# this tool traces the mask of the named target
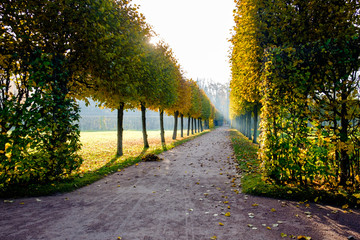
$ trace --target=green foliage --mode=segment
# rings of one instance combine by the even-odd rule
[[[257,111],[261,97],[260,87],[261,67],[263,58],[264,44],[267,44],[267,39],[264,38],[265,30],[264,26],[260,20],[261,16],[259,9],[262,9],[263,1],[255,0],[240,0],[236,2],[236,7],[234,11],[234,20],[236,24],[233,30],[233,35],[231,39],[232,46],[230,58],[231,66],[231,71],[232,77],[230,83],[230,118],[233,119],[234,127],[236,127],[250,139],[252,138],[251,127],[251,114],[256,119],[258,115]],[[257,119],[254,123],[253,129],[257,129]],[[254,142],[256,139],[257,132],[254,131]],[[256,113],[252,111],[255,109]]]
[[[189,115],[194,118],[197,118],[201,116],[201,95],[200,90],[198,86],[195,81],[191,80],[190,79],[191,95],[191,106],[189,110]]]
[[[61,60],[58,56],[44,53],[38,51],[34,60],[30,65],[30,71],[26,73],[28,77],[19,82],[9,81],[5,78],[1,79],[3,85],[1,107],[1,127],[0,146],[2,146],[0,157],[0,184],[5,189],[11,184],[25,185],[36,182],[44,182],[66,176],[81,165],[82,159],[75,153],[80,149],[78,127],[76,123],[79,119],[78,108],[74,101],[66,98],[67,92],[66,83],[68,79],[67,71],[63,69],[65,60]],[[52,80],[61,70],[62,74],[57,75],[56,81]],[[27,94],[21,95],[23,88]],[[14,87],[10,89],[11,83]]]
[[[350,194],[343,190],[345,189],[335,190],[330,190],[320,189],[313,186],[302,186],[277,184],[263,177],[261,169],[262,169],[262,164],[256,155],[259,149],[258,145],[252,143],[242,134],[235,130],[230,130],[230,136],[235,157],[238,164],[237,170],[242,176],[241,183],[242,181],[242,191],[243,193],[276,198],[321,203],[331,204],[339,206],[346,204],[354,207],[358,206],[360,202],[358,194]]]
[[[178,95],[178,90],[180,83],[179,77],[181,77],[177,63],[169,46],[163,43],[158,43],[158,45],[154,46],[150,44],[146,44],[146,52],[142,63],[146,65],[141,69],[142,73],[139,77],[142,81],[142,86],[139,87],[140,91],[139,92],[138,101],[146,103],[146,106],[152,109],[156,110],[160,108],[163,109],[168,109],[174,105],[179,96]]]
[[[148,40],[149,36],[149,27],[146,25],[144,17],[137,11],[137,7],[132,6],[129,1],[117,1],[108,0],[104,1],[91,1],[90,16],[86,16],[88,22],[86,26],[91,29],[84,30],[85,37],[88,39],[83,55],[86,60],[85,78],[81,81],[76,82],[73,87],[77,90],[82,89],[74,93],[76,97],[85,100],[89,96],[100,103],[100,105],[112,109],[119,109],[120,105],[124,104],[125,109],[134,108],[138,102],[139,89],[142,84],[138,75],[145,52],[144,45]]]
[[[39,1],[35,4],[28,1],[13,1],[5,5],[1,4],[1,51],[1,89],[0,106],[1,110],[0,173],[0,183],[4,190],[14,184],[25,186],[31,183],[49,181],[65,177],[81,165],[81,159],[77,153],[80,147],[78,140],[79,134],[77,122],[79,117],[77,104],[69,97],[71,87],[84,69],[81,62],[83,50],[80,46],[81,42],[77,37],[81,37],[77,31],[84,20],[74,13],[74,8],[81,13],[88,5],[78,5],[74,2],[59,2]]]
[[[355,192],[359,184],[359,167],[358,140],[359,132],[358,123],[359,115],[357,110],[359,105],[359,80],[357,72],[360,67],[359,56],[359,18],[357,13],[359,9],[357,1],[288,1],[278,1],[238,0],[234,15],[236,23],[232,40],[233,46],[231,58],[232,67],[231,100],[232,116],[247,124],[248,114],[251,109],[251,104],[256,103],[256,95],[263,106],[261,110],[261,147],[260,156],[264,175],[276,182],[286,185],[304,185],[323,186],[328,189],[344,186],[348,192]],[[246,136],[250,136],[247,129],[242,129]],[[260,91],[256,94],[254,88]]]
[[[348,134],[352,133],[357,137],[358,128],[347,123],[358,118],[353,105],[356,101],[351,98],[357,91],[356,87],[357,81],[353,72],[359,65],[357,52],[349,49],[358,43],[356,38],[340,47],[338,41],[330,40],[324,43],[319,42],[300,46],[296,48],[273,48],[267,52],[262,88],[264,92],[262,118],[262,147],[261,156],[264,161],[264,171],[270,178],[283,183],[318,184],[325,183],[335,186],[340,176],[340,184],[349,185],[351,179],[353,190],[359,184],[355,179],[358,174],[356,152],[357,147],[355,137],[351,139]],[[341,175],[351,168],[353,169],[352,173],[348,172],[347,176]],[[341,64],[335,63],[340,60]],[[348,160],[350,156],[352,163]]]

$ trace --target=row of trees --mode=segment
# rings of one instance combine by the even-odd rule
[[[166,44],[160,43],[155,46],[148,42],[152,32],[141,13],[128,0],[91,0],[83,1],[67,0],[63,1],[43,0],[36,1],[18,0],[0,4],[1,42],[0,71],[0,185],[3,189],[12,184],[27,184],[33,182],[42,182],[67,176],[81,165],[83,159],[77,154],[80,148],[78,119],[79,111],[75,99],[86,100],[91,97],[105,107],[118,110],[118,155],[122,155],[122,121],[124,108],[140,108],[143,114],[144,148],[148,147],[145,114],[146,108],[159,110],[161,117],[164,111],[171,114],[190,117],[209,121],[214,116],[215,110],[207,97],[197,86],[194,81],[185,79],[180,67],[171,50]]]
[[[289,184],[311,185],[324,184],[330,186],[347,186],[354,190],[360,185],[359,132],[360,107],[359,94],[359,78],[358,71],[360,67],[359,24],[359,2],[351,0],[305,1],[297,1],[239,0],[234,15],[236,24],[232,40],[233,47],[231,56],[232,70],[231,93],[231,103],[232,119],[244,115],[255,117],[261,105],[261,126],[260,155],[265,176],[280,183]]]

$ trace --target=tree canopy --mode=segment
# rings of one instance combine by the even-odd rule
[[[319,181],[324,181],[333,186],[337,185],[354,187],[360,184],[357,180],[360,173],[355,166],[359,163],[358,150],[358,115],[355,110],[359,105],[359,79],[357,73],[359,69],[359,5],[358,1],[298,1],[238,0],[234,16],[236,26],[231,40],[233,47],[230,59],[232,64],[231,97],[232,118],[236,118],[250,110],[253,103],[261,103],[261,147],[260,156],[263,162],[264,175],[275,181],[285,183],[314,184]]]

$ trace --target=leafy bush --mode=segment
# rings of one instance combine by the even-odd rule
[[[34,52],[34,59],[30,64],[30,71],[23,74],[23,78],[19,81],[14,80],[8,81],[8,79],[15,79],[13,73],[9,72],[1,80],[3,93],[1,104],[2,110],[0,114],[1,124],[0,147],[0,186],[4,192],[9,185],[26,185],[33,183],[52,181],[65,176],[80,167],[82,161],[77,152],[80,148],[79,139],[79,127],[77,123],[79,119],[79,110],[74,100],[68,98],[66,70],[62,69],[63,61],[53,56],[39,52]],[[54,74],[63,71],[59,78],[54,80]]]

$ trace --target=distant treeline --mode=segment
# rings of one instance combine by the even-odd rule
[[[80,118],[80,131],[117,131],[117,117],[115,111],[112,116],[110,115],[101,116],[97,115],[85,115]],[[128,114],[130,115],[125,114],[124,120],[123,125],[124,123],[124,130],[137,130],[142,131],[141,120],[141,113],[137,111],[137,114]],[[151,115],[149,111],[149,116],[147,116],[147,126],[148,130],[160,130],[160,126],[159,124],[160,118],[158,113],[152,114]],[[164,130],[172,130],[174,126],[174,116],[164,116]],[[188,128],[187,127],[187,121],[184,121],[184,127]]]
[[[117,112],[106,108],[102,109],[96,106],[96,102],[90,101],[90,106],[86,106],[83,101],[79,101],[80,113],[80,119],[79,123],[81,131],[117,131]],[[141,119],[141,112],[137,110],[130,111],[124,111],[124,119],[123,126],[124,130],[142,130]],[[147,126],[148,130],[160,130],[160,117],[158,112],[148,110],[146,118],[147,118]],[[164,130],[172,130],[174,127],[174,117],[165,115],[164,118]],[[184,128],[187,127],[187,121],[184,121]]]

